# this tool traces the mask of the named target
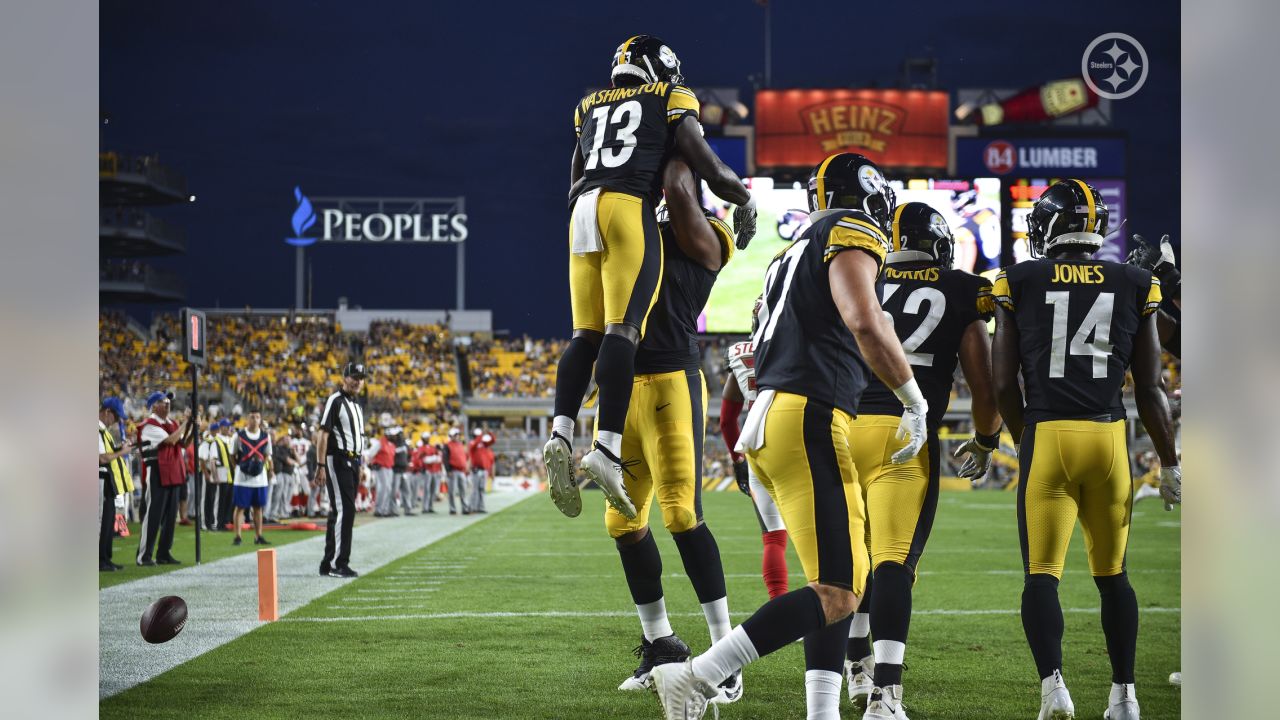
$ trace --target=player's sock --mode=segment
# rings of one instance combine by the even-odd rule
[[[572,442],[576,425],[575,420],[571,417],[560,415],[553,417],[552,428],[552,432],[560,435],[570,442]]]
[[[690,530],[672,535],[681,556],[685,570],[706,616],[712,644],[728,634],[731,629],[726,596],[726,589],[721,559],[717,544],[708,526],[703,523]]]
[[[735,628],[725,637],[692,661],[693,674],[714,687],[752,661],[786,646],[797,639],[822,628],[826,622],[820,596],[808,585],[769,601],[741,625]]]
[[[595,377],[599,390],[598,413],[598,427],[602,434],[606,432],[621,434],[624,428],[634,377],[634,358],[636,346],[628,337],[617,334],[606,334],[601,344],[595,370]],[[621,453],[620,441],[617,448],[609,447],[616,457]]]
[[[839,690],[843,678],[840,674],[850,618],[846,618],[805,636],[804,641],[806,668],[806,684],[807,718],[811,720],[839,720]]]
[[[597,434],[596,441],[616,458],[621,458],[622,435],[619,433],[600,430]]]
[[[846,653],[846,658],[854,663],[873,654],[870,638],[870,623],[871,601],[873,586],[873,573],[868,570],[864,592],[850,624]]]
[[[666,612],[661,582],[662,566],[661,557],[651,532],[646,531],[645,537],[639,541],[631,544],[616,543],[628,585],[635,603],[645,637],[649,642],[673,634]]]
[[[1064,628],[1064,622],[1058,595],[1058,579],[1052,575],[1038,573],[1025,576],[1022,598],[1021,616],[1026,636],[1041,679],[1049,677],[1062,666],[1062,654],[1061,645]]]
[[[904,565],[893,562],[883,562],[874,571],[874,591],[871,595],[871,628],[874,639],[874,652],[876,660],[874,675],[877,688],[901,684],[902,664],[911,616],[913,572]]]
[[[584,337],[576,336],[569,341],[557,367],[556,390],[554,405],[554,415],[558,417],[575,418],[581,410],[581,405],[592,375],[592,367],[596,360],[599,346]],[[572,439],[572,433],[565,436]]]
[[[1127,578],[1127,574],[1123,572],[1119,575],[1093,578],[1100,594],[1101,604],[1101,619],[1112,669],[1112,683],[1123,685],[1134,683],[1134,670],[1139,619],[1138,606],[1136,595]]]
[[[694,675],[713,687],[718,685],[729,677],[760,657],[755,645],[743,626],[738,626],[703,654],[692,659],[691,666]]]
[[[788,588],[788,571],[786,559],[787,531],[783,530],[764,532],[762,536],[763,544],[762,573],[768,594],[771,599],[786,593]]]

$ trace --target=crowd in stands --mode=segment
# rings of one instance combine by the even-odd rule
[[[557,364],[565,346],[565,341],[533,339],[527,336],[473,340],[468,354],[472,393],[477,397],[554,397]]]

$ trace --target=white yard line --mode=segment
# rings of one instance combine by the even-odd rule
[[[257,553],[246,553],[203,565],[186,567],[99,590],[100,699],[113,696],[237,638],[264,624],[257,620]],[[530,496],[522,494],[495,493],[486,497],[490,515],[410,517],[368,523],[354,529],[352,566],[366,574],[488,517]],[[317,574],[325,538],[317,537],[276,547],[280,613],[282,617],[348,582]],[[161,645],[149,645],[140,637],[139,618],[150,603],[165,595],[179,595],[187,601],[190,621],[176,639]],[[225,536],[213,535],[214,541],[230,542]]]

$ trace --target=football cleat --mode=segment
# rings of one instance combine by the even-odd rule
[[[654,689],[658,695],[662,707],[665,720],[700,720],[704,715],[709,704],[709,700],[717,695],[717,690],[695,676],[692,670],[691,659],[680,663],[672,663],[657,665],[651,673]]]
[[[716,687],[717,693],[715,697],[711,698],[709,702],[715,704],[731,704],[742,698],[743,693],[742,672],[737,672]]]
[[[1117,684],[1113,683],[1109,700],[1109,705],[1103,716],[1104,720],[1140,720],[1139,708],[1133,684]]]
[[[883,688],[875,688],[870,695],[870,700],[863,716],[863,720],[909,720],[902,705],[902,685],[895,685]]]
[[[1170,674],[1168,681],[1172,686],[1182,687],[1182,679],[1181,672],[1177,671]]]
[[[1042,704],[1037,720],[1075,720],[1074,706],[1059,670],[1055,670],[1053,675],[1042,680]]]
[[[682,662],[690,656],[691,652],[688,646],[674,634],[651,642],[642,637],[642,644],[633,650],[633,654],[640,659],[640,663],[631,677],[627,678],[617,689],[624,691],[636,691],[652,689],[651,671],[656,665]]]
[[[626,491],[623,479],[623,462],[616,457],[612,457],[611,453],[597,442],[593,450],[582,459],[582,470],[585,476],[602,490],[609,505],[628,519],[635,519],[636,511]]]
[[[570,518],[578,516],[582,509],[581,496],[572,465],[572,451],[568,440],[558,433],[553,433],[543,450],[544,463],[547,469],[549,490],[552,501],[563,514]]]
[[[874,680],[874,655],[869,655],[859,661],[846,660],[844,664],[845,678],[848,690],[848,695],[856,713],[861,713],[866,710],[871,692],[875,689]]]

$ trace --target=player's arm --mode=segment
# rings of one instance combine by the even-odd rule
[[[723,247],[703,212],[695,179],[687,163],[681,157],[671,157],[663,169],[663,183],[670,220],[675,233],[677,244],[683,253],[712,272],[719,271],[727,259],[727,249]]]
[[[719,197],[740,206],[746,206],[751,201],[751,194],[735,173],[719,158],[706,142],[696,116],[688,115],[679,121],[675,130],[675,148],[699,176],[706,180],[712,191]]]
[[[875,291],[876,278],[879,272],[879,260],[869,251],[851,250],[836,253],[830,261],[829,277],[833,299],[844,322],[855,337],[863,358],[880,379],[891,388],[904,406],[904,415],[898,431],[898,440],[910,436],[908,445],[891,456],[894,463],[902,463],[914,456],[923,445],[927,435],[926,424],[927,404],[917,384],[900,342],[885,318]]]
[[[962,336],[958,357],[965,379],[971,390],[971,410],[974,426],[974,437],[958,447],[953,456],[957,458],[968,455],[958,475],[976,482],[985,476],[990,464],[991,453],[998,447],[1001,421],[998,411],[992,379],[991,352],[986,323],[983,319],[975,319],[966,328]]]
[[[996,309],[996,330],[992,345],[992,376],[998,410],[1016,443],[1020,443],[1024,426],[1023,417],[1024,401],[1018,378],[1020,367],[1019,334],[1013,312],[999,305]]]
[[[1131,370],[1135,387],[1135,400],[1139,416],[1150,437],[1161,463],[1161,494],[1165,502],[1166,510],[1171,510],[1173,505],[1181,502],[1181,474],[1175,445],[1172,414],[1168,402],[1161,373],[1161,354],[1155,314],[1151,313],[1143,319],[1135,340]]]
[[[1163,310],[1159,310],[1155,313],[1158,336],[1161,347],[1175,357],[1180,358],[1180,322],[1172,316]],[[1180,302],[1174,301],[1180,308]]]
[[[313,481],[316,485],[324,482],[326,473],[325,460],[327,456],[327,447],[330,437],[330,431],[326,428],[322,427],[316,431],[314,441],[317,453],[317,467]]]
[[[731,372],[726,379],[722,394],[722,404],[719,422],[722,436],[729,452],[733,466],[736,484],[744,494],[750,495],[749,475],[745,457],[736,452],[735,448],[740,435],[738,422],[744,402],[744,398],[735,376]]]

